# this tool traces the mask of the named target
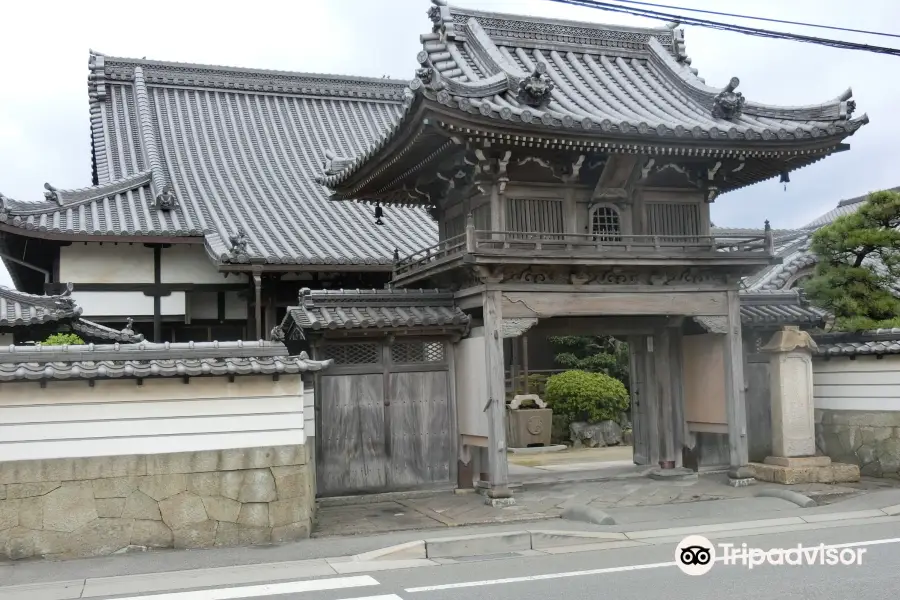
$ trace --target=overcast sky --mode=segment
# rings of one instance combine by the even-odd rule
[[[158,0],[148,3],[101,0],[44,2],[4,2],[0,8],[0,79],[0,192],[20,200],[41,200],[44,181],[66,189],[91,185],[87,74],[89,48],[109,55],[246,67],[410,79],[414,74],[420,34],[430,31],[429,0],[311,0],[275,2],[263,0],[237,3]],[[900,184],[900,174],[895,173],[900,124],[896,107],[900,58],[686,26],[686,51],[710,86],[724,86],[732,75],[741,78],[740,90],[750,101],[789,105],[815,104],[831,99],[852,86],[858,114],[868,113],[872,122],[849,139],[852,149],[792,174],[787,190],[775,180],[720,197],[713,207],[713,222],[720,226],[760,226],[768,218],[776,228],[799,227],[830,208],[839,200]],[[730,0],[656,0],[660,3],[900,34],[900,3],[896,0]],[[660,26],[662,22],[539,0],[457,0],[456,5],[494,11],[608,23]],[[899,48],[900,39],[748,22],[741,23]],[[10,285],[6,271],[0,267],[0,284]]]

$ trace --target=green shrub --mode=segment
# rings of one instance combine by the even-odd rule
[[[604,373],[591,373],[583,371],[573,370],[554,375],[547,380],[544,398],[555,413],[567,417],[572,421],[598,422],[605,420],[618,421],[620,414],[629,409],[629,396],[622,382]]]
[[[78,345],[83,345],[86,343],[78,335],[71,333],[59,333],[49,336],[44,342],[43,340],[42,345],[51,346]]]

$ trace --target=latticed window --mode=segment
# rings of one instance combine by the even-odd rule
[[[445,348],[443,342],[435,341],[420,341],[407,341],[397,342],[391,346],[391,359],[394,364],[401,364],[439,363],[445,361]]]
[[[591,212],[591,232],[595,237],[595,241],[621,241],[621,229],[620,216],[618,210],[610,206],[602,205],[593,208]]]
[[[381,352],[380,345],[376,343],[355,343],[351,344],[328,344],[323,347],[323,359],[333,359],[335,365],[372,364],[377,364],[381,362]]]

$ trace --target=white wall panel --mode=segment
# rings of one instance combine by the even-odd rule
[[[140,244],[86,243],[60,247],[59,277],[61,282],[106,284],[113,283],[154,283],[154,265],[153,250]]]
[[[835,358],[827,361],[820,359],[814,360],[813,367],[814,399],[816,409],[875,411],[900,411],[900,355],[887,355],[880,359],[873,356],[858,356],[854,361],[847,358]]]
[[[234,283],[242,283],[247,281],[247,276],[243,274],[232,274],[227,277],[216,269],[203,246],[199,244],[174,245],[163,249],[161,255],[161,282],[166,283],[221,284]]]
[[[77,304],[83,308],[82,316],[86,318],[103,316],[124,317],[152,316],[154,312],[154,301],[151,296],[147,296],[142,292],[80,291],[75,290],[71,293]],[[184,291],[177,291],[161,298],[161,315],[185,315],[185,302],[186,296]]]

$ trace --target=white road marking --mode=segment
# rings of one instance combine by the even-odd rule
[[[595,575],[651,569],[670,567],[676,566],[676,561],[623,566],[589,570],[546,574],[499,579],[465,582],[410,588],[404,590],[409,593],[434,591],[463,588],[505,584],[574,577]],[[900,538],[884,539],[826,545],[823,547],[836,549],[869,546],[900,543]],[[716,562],[722,561],[724,557],[717,557]]]
[[[304,592],[375,586],[380,585],[378,581],[369,576],[348,577],[293,581],[246,586],[189,591],[126,597],[117,600],[230,600],[244,598],[254,598]]]
[[[383,595],[362,597],[350,599],[342,599],[345,600],[403,600],[401,597],[395,594],[389,594],[387,595]]]

